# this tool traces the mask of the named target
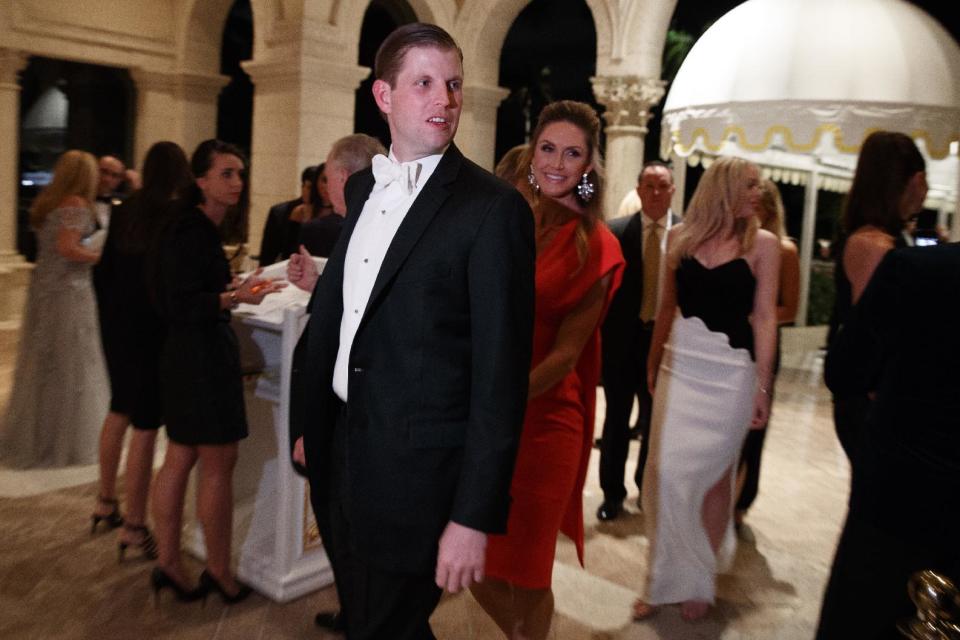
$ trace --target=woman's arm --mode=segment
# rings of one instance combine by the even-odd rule
[[[555,342],[545,358],[531,370],[529,382],[529,398],[536,397],[554,386],[573,370],[588,339],[596,328],[600,318],[612,276],[608,274],[594,284],[578,304],[561,322]]]
[[[783,239],[780,245],[780,257],[781,257],[777,314],[777,325],[793,323],[796,319],[799,303],[799,291],[800,271],[799,254],[796,246],[791,240]]]
[[[57,253],[66,259],[74,262],[85,263],[95,263],[100,259],[100,254],[83,246],[81,241],[83,236],[79,230],[61,225],[57,232],[55,243],[55,249]]]
[[[269,279],[259,278],[264,268],[260,267],[253,272],[250,276],[241,281],[238,277],[234,277],[233,281],[226,291],[219,293],[220,309],[224,310],[236,307],[240,303],[259,305],[265,296],[278,291],[286,287],[286,283],[279,282],[275,279]]]
[[[78,196],[68,196],[60,205],[61,212],[54,247],[56,252],[67,260],[82,263],[96,263],[100,257],[100,253],[84,247],[82,243],[83,231],[89,226],[89,219],[92,215],[89,202]]]
[[[769,415],[776,343],[777,310],[776,300],[780,266],[780,243],[774,234],[761,230],[756,236],[754,266],[757,285],[751,319],[754,338],[757,378],[757,388],[754,395],[754,410],[750,428],[760,429],[766,425]]]
[[[670,250],[677,233],[682,225],[674,225],[667,235],[667,258],[664,263],[664,268],[660,290],[660,305],[655,317],[654,330],[651,339],[651,344],[647,362],[647,384],[649,392],[653,396],[657,375],[662,357],[664,346],[669,336],[677,306],[676,283],[676,267],[670,264]]]
[[[887,253],[894,248],[894,238],[878,230],[866,230],[853,233],[847,240],[843,254],[843,268],[851,285],[852,297],[852,303],[856,304],[866,287],[880,262]]]

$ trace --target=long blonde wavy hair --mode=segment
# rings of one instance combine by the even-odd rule
[[[736,213],[740,210],[747,195],[747,169],[756,166],[744,159],[732,157],[724,157],[714,161],[701,178],[684,216],[683,221],[670,254],[671,265],[676,266],[681,258],[691,256],[705,243],[729,228],[732,222],[732,231],[739,241],[741,254],[749,252],[753,244],[759,224],[756,216],[737,217]]]
[[[781,195],[775,183],[769,179],[762,179],[761,184],[761,197],[760,201],[762,210],[760,218],[760,227],[775,234],[780,240],[786,236],[785,223],[785,211]]]
[[[95,197],[98,180],[98,167],[96,159],[90,153],[78,150],[68,150],[61,155],[56,162],[52,181],[37,197],[30,208],[29,217],[31,226],[36,230],[41,228],[48,213],[59,206],[68,196],[79,196],[91,203]]]

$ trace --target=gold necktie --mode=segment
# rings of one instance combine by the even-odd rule
[[[651,223],[648,228],[648,233],[643,249],[643,296],[640,314],[640,319],[645,322],[653,320],[655,315],[658,295],[659,271],[661,254],[660,237],[660,223]]]

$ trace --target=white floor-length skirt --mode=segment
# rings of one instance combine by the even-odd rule
[[[677,312],[658,375],[652,410],[650,457],[645,470],[642,499],[649,545],[648,573],[644,600],[651,604],[677,603],[692,600],[714,602],[716,574],[732,561],[736,540],[731,516],[719,553],[714,553],[703,524],[702,507],[706,492],[724,477],[729,477],[732,492],[737,461],[752,415],[756,378],[755,365],[746,349],[731,347],[725,334],[709,330],[702,320],[696,317],[685,318]]]

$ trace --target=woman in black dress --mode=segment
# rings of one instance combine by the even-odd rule
[[[247,435],[238,345],[230,323],[230,310],[240,303],[259,304],[266,295],[280,289],[280,285],[253,276],[231,288],[231,272],[217,231],[228,211],[243,201],[245,165],[241,151],[232,146],[213,139],[199,144],[190,162],[197,183],[184,205],[159,238],[157,258],[158,299],[166,324],[166,337],[161,358],[163,405],[169,442],[164,462],[154,482],[153,509],[159,547],[158,565],[150,578],[155,593],[169,586],[180,600],[197,599],[212,590],[219,592],[226,602],[236,602],[248,596],[250,589],[236,581],[230,568],[233,500],[232,475],[237,458],[238,442]],[[207,558],[198,589],[190,589],[181,564],[180,539],[184,496],[189,473],[199,459],[197,510],[203,532]]]
[[[145,258],[150,240],[154,238],[168,216],[175,197],[192,182],[188,161],[182,149],[174,142],[155,143],[147,153],[143,168],[143,187],[114,210],[101,259],[94,271],[94,283],[97,296],[102,342],[110,379],[111,395],[110,409],[101,429],[99,453],[100,481],[97,503],[91,518],[94,531],[101,520],[111,527],[123,525],[118,544],[121,559],[127,546],[137,546],[151,559],[156,557],[156,545],[145,523],[147,498],[149,489],[157,430],[162,422],[159,363],[164,337],[163,321],[151,303],[145,285]],[[126,467],[126,520],[120,516],[116,493],[116,477],[126,431],[131,424],[134,428],[128,449]]]
[[[842,219],[843,237],[840,242],[834,274],[836,294],[830,333],[831,338],[847,320],[852,308],[857,302],[884,256],[896,247],[906,221],[922,210],[927,191],[925,160],[910,137],[898,132],[877,131],[868,136],[861,149],[852,185],[845,202]],[[833,395],[833,414],[838,439],[851,464],[855,462],[857,445],[870,405],[868,395],[844,390]]]

